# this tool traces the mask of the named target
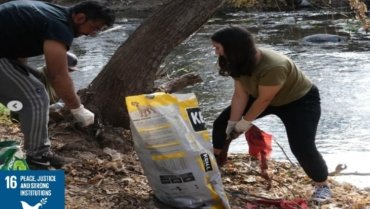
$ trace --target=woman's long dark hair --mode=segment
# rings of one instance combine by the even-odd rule
[[[251,75],[254,67],[256,63],[256,58],[255,58],[257,51],[255,44],[253,35],[248,31],[238,26],[229,26],[219,30],[212,35],[211,40],[222,45],[224,52],[224,56],[219,56],[218,63],[220,68],[219,73],[224,76],[229,76],[237,78],[243,75]]]

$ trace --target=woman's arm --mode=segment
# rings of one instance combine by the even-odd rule
[[[278,85],[270,86],[259,86],[258,89],[258,96],[249,109],[245,115],[243,116],[244,120],[248,121],[252,121],[256,119],[267,107],[271,102],[282,87],[282,84]]]
[[[230,121],[239,121],[241,118],[246,107],[248,101],[249,95],[242,87],[241,83],[239,81],[235,80],[234,81],[234,92],[232,97],[231,106]]]
[[[254,120],[265,110],[277,93],[278,93],[282,86],[282,83],[281,85],[269,86],[259,86],[258,91],[258,96],[246,113],[242,118],[235,126],[235,131],[238,133],[242,133],[248,131],[251,126],[253,125],[252,122]]]

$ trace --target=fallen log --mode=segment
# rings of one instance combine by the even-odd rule
[[[203,81],[199,74],[192,72],[193,73],[188,73],[181,76],[177,78],[175,78],[158,86],[154,88],[153,92],[159,92],[159,91],[168,93],[172,93],[180,90],[185,88],[186,87]]]

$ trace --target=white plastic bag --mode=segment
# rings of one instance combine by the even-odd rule
[[[194,94],[177,94],[155,93],[151,94],[126,97],[126,104],[131,120],[131,128],[135,149],[139,157],[146,176],[155,196],[164,203],[171,206],[181,208],[200,208],[229,209],[230,207],[222,184],[221,177],[217,164],[211,150],[212,148],[209,133],[205,127],[205,123],[199,108],[197,100]]]

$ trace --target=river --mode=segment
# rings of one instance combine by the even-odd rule
[[[198,72],[205,81],[187,88],[182,92],[194,92],[198,97],[208,128],[212,129],[212,122],[216,117],[230,102],[233,86],[231,79],[218,76],[216,69],[216,60],[210,40],[210,36],[218,29],[229,24],[238,24],[247,28],[256,35],[259,46],[276,50],[291,57],[320,89],[322,102],[322,115],[317,134],[317,145],[328,164],[330,172],[334,170],[337,164],[343,163],[349,166],[344,172],[370,173],[370,166],[366,161],[370,159],[370,57],[368,52],[370,48],[370,36],[360,30],[360,23],[354,19],[351,13],[320,11],[272,12],[250,13],[240,11],[224,13],[213,18],[195,34],[174,50],[164,64],[164,68],[168,70],[170,77],[178,76],[186,72]],[[78,55],[80,71],[72,73],[77,88],[81,88],[89,84],[107,62],[116,49],[135,29],[144,20],[140,18],[128,18],[121,17],[115,25],[115,30],[101,34],[96,37],[83,37],[76,39],[71,50]],[[289,159],[296,161],[290,151],[283,125],[275,116],[269,116],[255,121],[256,125],[273,135],[275,141],[279,143],[288,154]],[[316,33],[340,34],[349,38],[348,42],[341,44],[304,45],[301,40],[304,36]],[[340,181],[349,182],[361,188],[370,187],[370,176],[348,175],[335,178]],[[231,145],[231,153],[245,153],[248,148],[244,138],[240,137]],[[288,160],[282,151],[274,142],[272,158],[279,160]],[[38,58],[31,60],[33,65],[40,65],[41,61]]]

